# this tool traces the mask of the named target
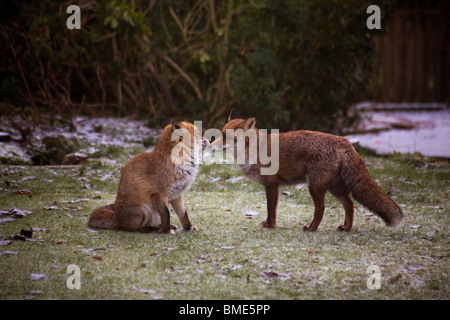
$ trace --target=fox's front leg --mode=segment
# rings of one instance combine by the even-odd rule
[[[276,227],[276,214],[278,203],[279,189],[279,185],[277,184],[266,185],[265,188],[267,201],[267,205],[268,215],[267,220],[262,223],[263,227],[272,228]]]
[[[179,197],[171,201],[170,203],[174,209],[179,219],[182,224],[184,230],[189,231],[194,231],[198,230],[197,228],[192,226],[188,217],[186,207],[185,209],[184,202],[182,196]]]

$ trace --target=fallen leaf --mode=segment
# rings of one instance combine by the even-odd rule
[[[80,199],[64,200],[60,202],[65,203],[75,203],[84,202],[88,202],[91,200],[88,198],[78,198]]]
[[[11,207],[10,209],[6,211],[2,210],[1,209],[0,214],[7,214],[12,216],[15,217],[21,218],[33,213],[32,211],[22,210],[16,207]]]
[[[277,273],[278,272],[271,271],[265,270],[267,271],[263,271],[258,274],[260,276],[258,277],[267,278],[289,278],[289,275]]]
[[[75,211],[80,210],[84,208],[80,206],[66,206],[68,207],[62,207],[64,208],[62,209]]]
[[[92,256],[93,259],[98,261],[102,261],[104,259],[100,256]]]
[[[95,251],[104,251],[107,249],[105,248],[89,248],[85,250],[87,253]]]
[[[242,215],[247,216],[256,216],[260,214],[258,211],[248,210],[246,212],[245,210],[242,214]]]
[[[47,275],[43,273],[32,273],[30,279],[31,277],[31,280],[35,281],[42,280],[47,278]]]
[[[59,207],[54,205],[46,207],[43,208],[46,210],[59,210]]]
[[[19,181],[22,182],[29,180],[34,180],[38,178],[34,176],[28,176],[23,178]]]
[[[4,218],[0,219],[0,224],[2,223],[11,222],[15,221],[15,219],[11,217],[6,217],[8,218]]]
[[[179,281],[174,281],[174,284],[184,284],[187,282],[183,280],[177,280]]]
[[[7,250],[5,251],[0,251],[0,256],[5,255],[18,255],[18,251]]]
[[[30,227],[30,230],[21,229],[19,232],[19,234],[28,238],[32,238],[33,232],[33,228]]]
[[[49,228],[43,227],[34,227],[33,230],[34,231],[49,232],[50,230]]]
[[[6,180],[4,181],[6,185],[6,186],[15,187],[16,187],[20,186],[20,183],[15,181],[10,181]]]
[[[0,246],[2,246],[9,245],[11,242],[11,240],[0,240]]]
[[[153,252],[155,253],[150,253],[149,256],[157,256],[161,255],[161,253]]]
[[[407,269],[410,271],[416,271],[424,269],[423,267],[416,265],[411,265],[407,266]]]
[[[32,240],[33,230],[30,226],[30,230],[26,230],[22,229],[11,236],[10,238],[16,240],[20,240],[24,241],[28,240]]]
[[[41,290],[32,290],[24,293],[27,295],[33,295],[31,296],[43,294],[43,291]]]
[[[157,292],[155,291],[150,289],[146,289],[142,288],[138,290],[140,291],[139,292],[146,294],[153,294]]]
[[[402,275],[401,274],[397,274],[397,275],[390,278],[389,281],[392,284],[397,283],[395,282],[399,282],[397,281],[402,278]]]
[[[23,195],[30,195],[34,194],[34,192],[30,190],[24,189],[20,189],[22,190],[14,190],[13,192],[14,194]]]

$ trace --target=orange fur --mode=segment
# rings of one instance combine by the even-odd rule
[[[391,200],[387,194],[382,191],[369,174],[362,160],[351,144],[346,138],[319,132],[302,130],[283,133],[278,134],[279,148],[279,162],[278,173],[271,175],[262,175],[261,170],[264,166],[259,160],[259,154],[255,164],[246,163],[238,164],[246,177],[265,186],[267,200],[268,216],[263,225],[271,228],[275,227],[279,192],[279,187],[283,185],[291,185],[306,182],[315,206],[313,222],[304,227],[304,230],[314,231],[318,228],[324,213],[324,198],[327,191],[337,198],[345,210],[345,223],[337,228],[342,231],[350,231],[353,225],[354,209],[350,194],[359,202],[380,216],[388,226],[395,227],[401,223],[403,216],[402,211],[395,202]],[[217,139],[211,144],[211,148],[227,148],[227,129],[255,130],[259,140],[260,133],[255,127],[255,118],[242,119],[234,108],[228,118],[228,122],[222,130],[222,138]],[[270,146],[271,140],[269,135],[267,139],[267,150],[271,150]],[[248,159],[249,146],[246,141],[245,150]],[[234,155],[236,160],[238,150],[235,144]]]
[[[122,171],[115,203],[96,209],[92,214],[87,225],[91,227],[146,232],[157,230],[161,232],[171,232],[169,209],[169,204],[173,207],[182,225],[185,230],[193,230],[186,211],[183,200],[183,193],[189,189],[198,171],[198,164],[193,161],[193,153],[194,137],[202,142],[202,149],[209,144],[201,135],[196,127],[191,123],[179,121],[175,121],[170,125],[166,126],[154,150],[147,153],[141,153],[133,157],[127,162]],[[191,139],[190,143],[182,137],[172,142],[172,133],[178,129],[188,132]],[[175,154],[181,155],[185,162],[177,163],[172,157],[172,151],[177,147]]]

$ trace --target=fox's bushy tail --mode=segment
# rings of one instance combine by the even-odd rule
[[[117,214],[114,207],[114,204],[109,204],[111,205],[104,206],[97,209],[91,214],[88,224],[89,227],[105,229],[118,229],[119,227],[117,219]]]
[[[343,158],[340,175],[342,180],[353,196],[357,201],[373,212],[380,216],[387,226],[395,228],[399,226],[403,218],[403,214],[402,211],[396,203],[384,192],[381,189],[371,177],[358,153],[353,148],[346,152]]]

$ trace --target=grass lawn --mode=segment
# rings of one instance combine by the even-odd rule
[[[275,230],[260,228],[266,217],[265,194],[261,186],[242,178],[242,174],[235,166],[224,164],[203,164],[191,190],[184,195],[190,220],[199,230],[195,232],[178,232],[174,235],[129,233],[121,231],[93,230],[87,227],[88,216],[96,208],[114,201],[123,161],[113,164],[92,164],[70,167],[1,166],[0,171],[0,240],[0,299],[449,299],[449,220],[450,166],[446,163],[430,164],[420,168],[403,161],[364,155],[370,173],[380,185],[403,209],[405,218],[402,227],[394,230],[385,227],[381,220],[356,203],[354,229],[347,234],[336,230],[344,221],[344,211],[335,198],[327,194],[324,219],[317,232],[304,232],[301,228],[313,218],[313,203],[304,185],[282,188]],[[72,263],[80,268],[80,290],[67,288],[68,268]],[[367,285],[370,265],[378,266],[381,273],[380,290],[371,290]],[[34,229],[31,241],[10,239],[16,232]],[[21,218],[5,213],[13,207],[32,212]],[[171,222],[181,225],[172,210]],[[242,214],[250,210],[250,216]]]

